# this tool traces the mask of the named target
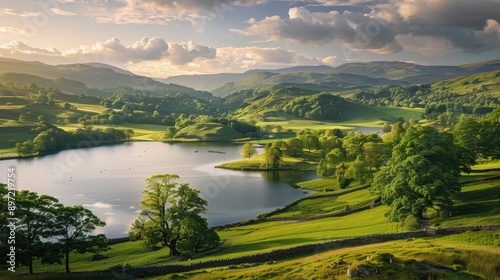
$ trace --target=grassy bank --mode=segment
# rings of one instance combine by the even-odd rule
[[[290,157],[284,156],[281,163],[279,168],[273,170],[316,170],[316,167],[319,160],[319,155],[314,154],[310,153],[305,153],[299,157]],[[270,170],[262,166],[264,159],[263,154],[255,157],[250,158],[226,163],[216,166],[218,168],[237,170],[262,171]]]

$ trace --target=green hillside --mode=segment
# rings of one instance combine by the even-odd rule
[[[339,126],[351,129],[357,126],[372,126],[381,127],[384,122],[395,122],[401,118],[408,120],[412,119],[416,120],[420,119],[423,111],[420,109],[383,107],[363,105],[335,95],[327,94],[295,87],[291,87],[283,88],[275,87],[268,90],[262,90],[244,91],[227,97],[226,100],[242,100],[243,105],[233,113],[236,118],[247,121],[253,121],[262,127],[266,125],[281,125],[284,129],[316,128],[319,126]],[[309,111],[308,115],[306,110],[303,115],[294,113],[293,104],[298,104],[301,109],[313,110],[313,107],[307,107],[307,98],[313,100],[325,95],[329,95],[340,102],[336,109],[328,106],[325,102],[320,102],[313,106],[318,110],[326,112],[331,112],[324,115],[315,115],[313,111]]]
[[[264,87],[280,85],[292,85],[298,87],[320,91],[340,91],[387,84],[392,84],[403,85],[408,83],[381,78],[377,78],[353,74],[337,73],[289,73],[281,74],[270,72],[260,72],[235,82],[231,82],[212,91],[215,96],[225,97],[239,91]]]
[[[451,79],[433,83],[432,86],[435,89],[447,92],[456,93],[462,95],[471,94],[475,93],[476,94],[489,95],[497,97],[500,97],[500,71],[493,71],[471,75],[463,76]]]
[[[9,73],[7,80],[24,83],[31,82],[40,83],[40,86],[50,86],[50,82],[60,89],[64,89],[72,93],[82,93],[91,94],[96,96],[106,94],[104,93],[99,93],[98,90],[113,89],[125,87],[137,90],[153,91],[179,93],[177,92],[192,93],[196,91],[187,87],[171,84],[166,84],[159,82],[147,77],[139,76],[123,70],[119,70],[115,67],[103,64],[80,64],[50,65],[39,62],[31,62],[4,58],[0,58],[0,74]],[[91,90],[82,91],[85,86]]]
[[[238,139],[245,138],[245,135],[225,125],[220,124],[216,123],[201,123],[199,124],[194,124],[182,129],[175,135],[174,139],[180,140],[181,139],[187,140],[210,141],[225,141],[233,139]]]

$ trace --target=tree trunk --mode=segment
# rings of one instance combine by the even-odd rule
[[[33,274],[33,261],[31,256],[30,255],[28,261],[29,269],[29,273],[32,274]]]
[[[66,273],[70,273],[69,262],[69,250],[66,249],[65,252],[65,263]]]
[[[180,253],[176,248],[176,244],[178,240],[177,239],[173,239],[175,240],[172,240],[169,247],[170,249],[170,254],[171,258],[173,256],[179,256],[180,254]]]

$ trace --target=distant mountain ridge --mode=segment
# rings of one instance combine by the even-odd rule
[[[266,72],[278,74],[295,73],[305,72],[306,73],[327,73],[332,71],[333,67],[324,65],[318,66],[299,66],[280,69],[255,69],[247,71],[243,73],[228,73],[210,74],[188,75],[171,76],[171,77],[164,79],[155,79],[161,82],[178,84],[188,86],[198,90],[212,91],[228,83],[239,81],[260,72]]]
[[[122,87],[128,87],[139,90],[146,90],[167,89],[172,86],[170,85],[156,81],[148,77],[140,76],[114,66],[100,63],[72,64],[58,65],[50,65],[35,61],[26,61],[4,58],[0,58],[0,74],[6,73],[38,76],[45,79],[55,80],[60,78],[84,83],[87,88],[98,89],[106,89]],[[174,87],[181,88],[176,85]]]
[[[396,61],[385,61],[363,62],[347,63],[334,68],[329,66],[301,66],[272,70],[252,70],[239,74],[229,73],[198,75],[191,75],[173,76],[160,81],[170,82],[181,85],[192,87],[196,89],[209,91],[220,96],[220,92],[232,86],[230,83],[238,83],[259,72],[266,72],[275,74],[304,73],[337,74],[350,74],[390,80],[413,84],[430,83],[461,76],[491,71],[500,70],[500,59],[496,59],[455,66],[428,66]]]
[[[401,85],[407,85],[407,82],[391,80],[383,78],[377,78],[355,74],[335,73],[307,73],[305,72],[280,74],[271,72],[259,72],[255,74],[242,79],[240,81],[227,83],[223,86],[212,91],[213,96],[223,97],[231,95],[233,93],[245,90],[253,89],[257,87],[266,87],[279,85],[288,86],[295,86],[299,88],[305,88],[318,91],[327,91],[332,92],[358,88],[376,86],[388,84]]]

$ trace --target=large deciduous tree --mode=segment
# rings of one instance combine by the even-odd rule
[[[400,143],[394,147],[388,167],[382,169],[375,177],[372,190],[380,196],[383,203],[390,205],[390,211],[386,214],[391,221],[402,221],[409,215],[421,217],[424,210],[428,208],[433,208],[437,210],[448,210],[452,205],[451,194],[460,192],[460,185],[458,179],[460,170],[457,161],[457,156],[452,134],[442,133],[431,127],[418,127],[410,127],[401,139]]]
[[[190,188],[188,184],[180,184],[175,181],[179,179],[179,175],[167,174],[155,175],[147,179],[147,184],[146,188],[143,192],[145,196],[141,201],[142,209],[141,216],[133,223],[130,234],[133,238],[144,239],[146,246],[155,246],[159,243],[170,248],[170,256],[177,256],[181,254],[179,250],[190,251],[195,251],[203,247],[212,247],[218,245],[220,240],[214,230],[209,229],[205,218],[199,216],[206,211],[207,201],[201,198],[198,190]]]
[[[102,227],[106,225],[106,223],[102,221],[89,210],[79,205],[77,206],[61,207],[56,210],[57,222],[55,225],[54,232],[57,237],[58,235],[59,242],[65,257],[65,265],[66,273],[70,273],[69,260],[69,256],[72,251],[75,251],[79,253],[90,251],[96,246],[105,246],[106,242],[101,241],[106,239],[104,235],[98,235],[98,239],[89,235],[98,227]]]
[[[46,195],[39,196],[37,193],[26,190],[22,190],[16,194],[16,214],[19,218],[18,227],[16,230],[19,236],[18,241],[18,246],[20,254],[20,262],[28,267],[31,275],[33,272],[33,260],[38,258],[42,260],[42,263],[51,263],[60,261],[59,257],[51,258],[54,254],[58,255],[53,249],[51,253],[48,252],[49,247],[41,239],[48,238],[52,236],[56,209],[61,206],[56,198]]]

